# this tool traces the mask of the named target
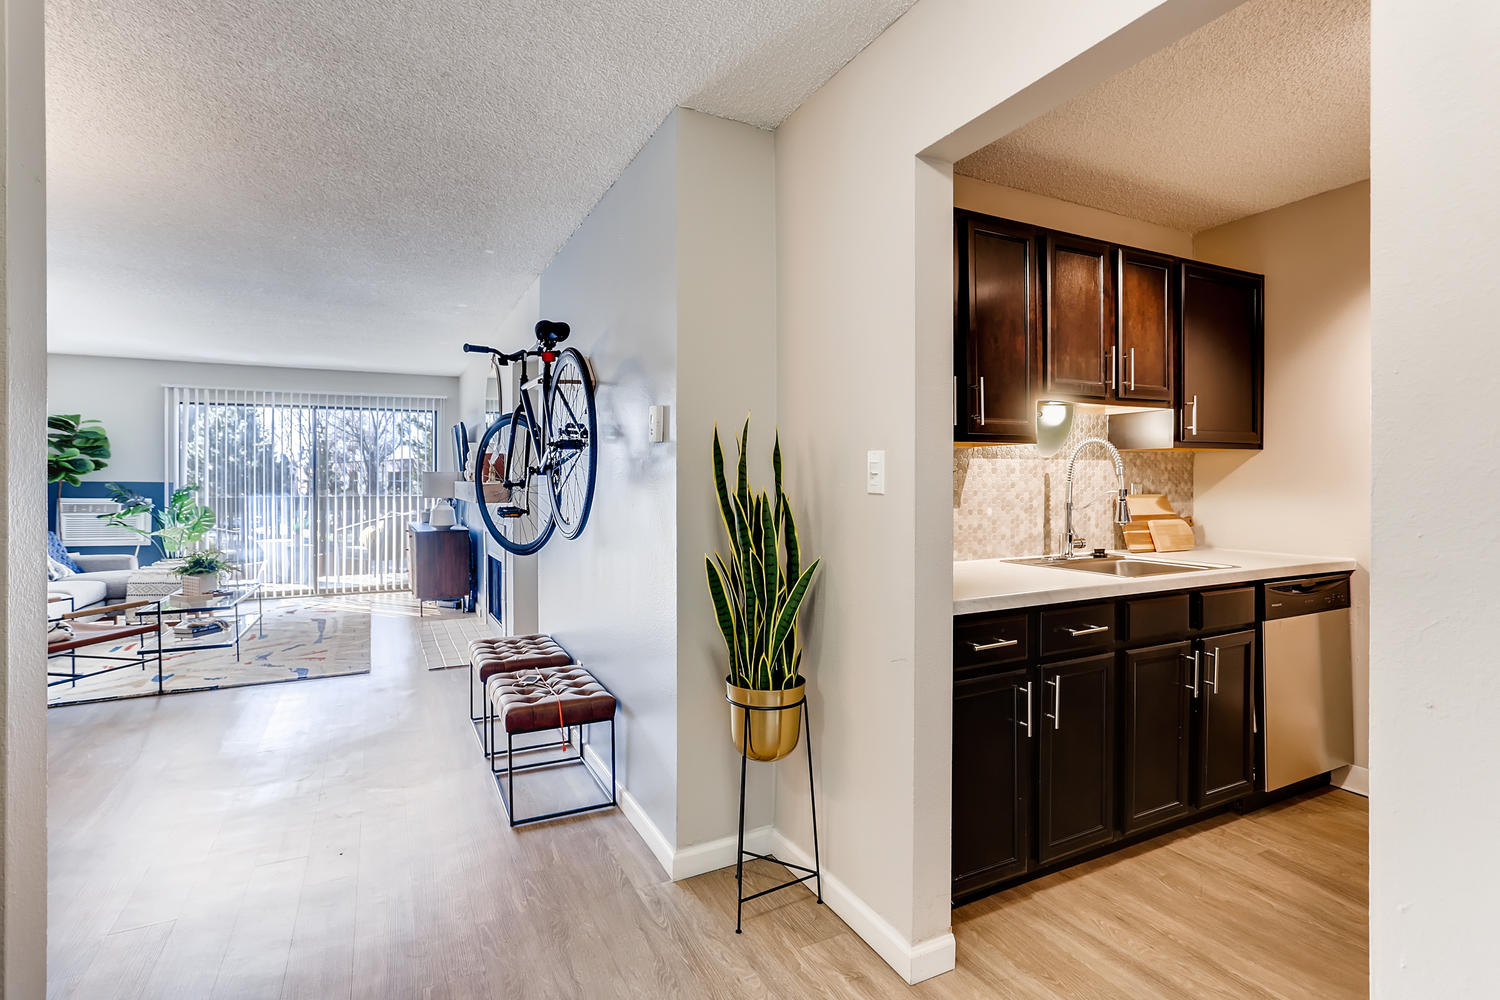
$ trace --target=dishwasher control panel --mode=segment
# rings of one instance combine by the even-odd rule
[[[1264,620],[1269,621],[1347,608],[1351,607],[1350,578],[1348,574],[1273,582],[1262,585]]]

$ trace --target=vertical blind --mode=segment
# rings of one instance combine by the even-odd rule
[[[309,393],[167,386],[165,393],[169,487],[197,486],[197,499],[215,511],[217,526],[207,542],[230,553],[244,576],[259,578],[270,593],[287,596],[398,590],[407,587],[406,525],[422,509],[421,472],[435,468],[435,440],[446,400],[440,397]]]

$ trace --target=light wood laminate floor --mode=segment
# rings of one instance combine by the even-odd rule
[[[732,871],[671,884],[621,814],[605,812],[511,832],[462,716],[464,672],[421,670],[413,620],[390,613],[374,620],[374,668],[369,675],[52,710],[50,714],[49,994],[54,997],[306,998],[619,997],[1357,997],[1366,995],[1366,811],[1363,799],[1334,790],[1242,817],[1225,817],[965,907],[955,914],[960,969],[911,989],[829,911],[798,889],[748,905],[747,933],[734,936]],[[751,882],[769,884],[779,871],[764,865]]]

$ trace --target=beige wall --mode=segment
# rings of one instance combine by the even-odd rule
[[[922,0],[800,107],[776,132],[780,421],[804,536],[825,555],[827,568],[809,609],[806,646],[818,781],[825,900],[896,969],[912,981],[942,972],[954,964],[950,901],[952,520],[951,493],[952,162],[1199,27],[1231,5],[1227,2],[1086,0],[1066,5],[1016,5],[957,0]],[[806,779],[793,767],[778,772],[776,829],[809,855]],[[863,492],[868,449],[886,452],[888,493],[877,497]]]
[[[678,878],[734,863],[740,762],[728,739],[723,683],[727,661],[706,594],[703,556],[723,544],[710,472],[711,439],[715,421],[731,436],[752,412],[760,484],[766,484],[776,408],[774,137],[768,132],[680,108],[671,114],[552,262],[540,280],[539,314],[572,324],[568,345],[584,351],[596,375],[600,439],[598,483],[590,522],[578,540],[555,539],[531,561],[537,566],[539,626],[554,635],[620,698],[619,769],[628,814],[669,873]],[[773,770],[755,767],[748,798],[747,828],[770,826]],[[668,440],[648,442],[648,409],[668,406]]]
[[[1354,557],[1360,566],[1354,577],[1354,647],[1356,765],[1368,766],[1368,712],[1371,429],[1370,184],[1361,182],[1200,233],[1194,239],[1195,256],[1203,260],[1263,273],[1266,277],[1266,355],[1265,450],[1256,453],[1204,452],[1196,458],[1195,513],[1206,543],[1214,546]],[[1364,789],[1362,771],[1347,776],[1350,786]]]
[[[32,624],[43,620],[44,586],[33,561],[43,546],[45,516],[45,379],[46,317],[43,61],[43,6],[40,0],[6,0],[2,19],[0,107],[0,252],[0,305],[5,319],[0,333],[0,511],[0,541],[6,554],[0,578],[0,997],[29,1000],[45,995],[46,915],[46,747],[44,637]]]
[[[1500,548],[1497,398],[1500,394],[1500,338],[1497,334],[1495,236],[1500,230],[1500,200],[1494,191],[1500,154],[1500,101],[1496,101],[1500,6],[1488,0],[1374,0],[1372,15],[1371,275],[1373,339],[1371,662],[1370,940],[1374,999],[1500,997],[1500,963],[1495,959],[1494,901],[1500,888],[1495,839],[1500,825],[1500,797],[1494,793],[1500,748],[1500,655],[1496,640],[1496,553]]]
[[[958,207],[1070,233],[1177,256],[1192,257],[1193,234],[1037,194],[955,174],[953,181],[954,205]]]

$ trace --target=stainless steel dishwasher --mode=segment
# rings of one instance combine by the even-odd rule
[[[1263,583],[1263,700],[1261,772],[1268,792],[1352,763],[1354,735],[1349,574]]]

